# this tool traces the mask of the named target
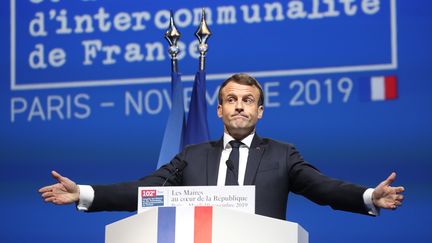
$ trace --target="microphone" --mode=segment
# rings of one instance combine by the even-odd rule
[[[182,172],[184,169],[188,164],[186,161],[182,160],[180,160],[177,166],[173,164],[174,170],[165,180],[162,185],[163,188],[168,181],[170,179],[175,175],[176,175]]]

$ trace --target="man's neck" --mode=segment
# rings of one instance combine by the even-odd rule
[[[244,145],[249,148],[251,146],[252,142],[253,138],[254,140],[255,133],[251,133],[246,137],[238,141],[242,142],[243,144]],[[232,139],[238,140],[234,138],[229,134],[228,133],[224,133],[223,140],[223,147],[226,148],[230,141],[234,140]]]
[[[225,128],[224,131],[224,132],[228,134],[236,140],[240,141],[247,137],[248,136],[255,133],[255,128],[254,128],[251,130],[247,132],[243,133],[230,132],[229,130]]]

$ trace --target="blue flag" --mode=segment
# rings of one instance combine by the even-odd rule
[[[207,119],[207,113],[206,90],[206,75],[205,71],[198,71],[196,74],[192,93],[187,123],[186,129],[184,137],[184,145],[195,144],[202,143],[208,141],[210,138]]]
[[[172,72],[171,77],[171,96],[172,104],[171,109],[166,126],[161,148],[158,162],[157,167],[158,168],[172,160],[173,157],[183,149],[183,145],[185,125],[185,115],[184,106],[183,91],[183,87],[180,74],[176,72]]]

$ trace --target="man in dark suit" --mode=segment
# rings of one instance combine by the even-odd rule
[[[371,215],[377,215],[379,208],[395,209],[402,204],[404,187],[393,187],[389,185],[395,180],[396,174],[392,173],[389,177],[374,189],[352,184],[325,176],[309,163],[305,162],[302,156],[292,145],[265,138],[258,137],[255,130],[257,121],[262,118],[264,109],[263,105],[264,95],[260,85],[254,78],[246,74],[236,74],[227,79],[221,86],[219,92],[219,102],[217,113],[224,123],[224,134],[222,140],[188,146],[171,161],[150,175],[132,182],[109,185],[78,186],[72,181],[54,171],[52,173],[53,177],[58,180],[57,184],[44,187],[39,190],[46,202],[57,204],[77,203],[80,210],[91,211],[135,211],[137,206],[137,186],[160,186],[164,184],[172,186],[233,185],[256,185],[256,213],[276,218],[285,219],[287,198],[290,191],[304,196],[320,205],[328,205],[335,209]]]

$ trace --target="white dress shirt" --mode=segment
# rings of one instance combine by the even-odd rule
[[[223,141],[223,148],[220,160],[218,175],[217,186],[224,186],[225,184],[227,167],[226,163],[232,150],[232,148],[229,142],[236,139],[224,132]],[[244,180],[247,162],[249,151],[254,135],[254,133],[252,133],[242,140],[240,141],[243,143],[239,148],[239,158],[238,181],[239,186],[244,184]]]

